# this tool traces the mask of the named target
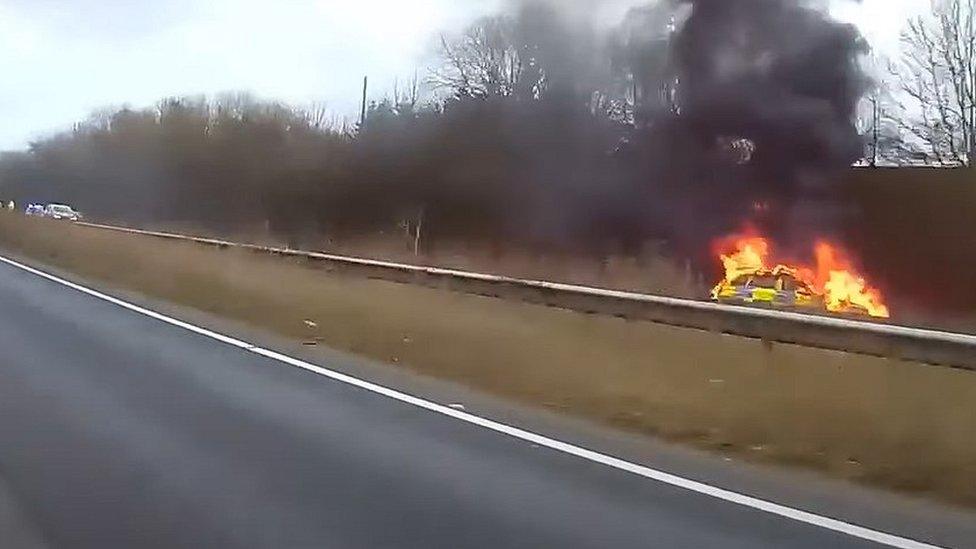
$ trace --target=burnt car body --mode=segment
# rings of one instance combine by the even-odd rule
[[[795,273],[787,269],[778,269],[771,271],[760,271],[741,275],[730,282],[725,280],[712,291],[712,299],[719,302],[764,305],[781,308],[806,308],[825,309],[823,297],[813,291],[810,285],[798,278]]]

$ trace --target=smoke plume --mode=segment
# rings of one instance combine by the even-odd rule
[[[839,23],[818,9],[798,0],[684,0],[692,10],[673,38],[672,61],[674,65],[676,118],[673,123],[684,149],[676,157],[695,162],[708,158],[735,166],[726,173],[685,174],[709,179],[710,188],[702,189],[734,206],[727,216],[719,216],[718,222],[741,222],[735,218],[757,218],[797,237],[810,230],[829,231],[836,215],[825,201],[840,172],[860,157],[864,149],[853,123],[855,109],[868,82],[857,61],[868,47],[854,26]]]
[[[436,64],[421,78],[438,92],[427,104],[419,97],[417,83],[368,103],[363,123],[349,128],[323,127],[321,114],[292,108],[277,101],[169,98],[148,109],[113,111],[32,145],[31,151],[0,162],[0,192],[15,199],[71,202],[94,217],[134,223],[214,226],[221,231],[261,229],[314,245],[369,235],[406,233],[405,227],[423,226],[423,246],[488,243],[493,250],[522,249],[599,256],[621,253],[633,256],[665,245],[678,260],[693,259],[703,271],[715,268],[709,242],[749,220],[806,250],[813,233],[826,234],[837,225],[838,207],[827,199],[838,176],[862,151],[851,117],[866,81],[856,62],[866,48],[857,31],[802,0],[515,0],[504,9],[436,39]]]

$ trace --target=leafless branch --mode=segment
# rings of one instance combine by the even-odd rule
[[[902,37],[904,52],[901,62],[895,71],[899,89],[905,100],[901,107],[901,118],[896,126],[912,138],[912,147],[916,153],[923,152],[930,161],[946,165],[969,165],[976,156],[976,0],[947,0],[934,8],[931,15],[918,17],[910,21]]]

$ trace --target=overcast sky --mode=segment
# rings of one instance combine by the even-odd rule
[[[260,96],[301,104],[324,102],[340,116],[356,113],[363,74],[371,75],[375,96],[388,92],[395,77],[406,78],[429,64],[430,38],[439,29],[458,27],[477,16],[499,8],[504,0],[0,0],[0,150],[22,148],[32,139],[66,128],[98,107],[127,104],[143,108],[166,96],[248,90]],[[834,14],[857,25],[878,49],[895,52],[898,35],[906,17],[925,9],[929,0],[834,0]],[[615,18],[629,0],[608,0],[602,18]],[[601,2],[597,0],[560,0],[567,2]]]

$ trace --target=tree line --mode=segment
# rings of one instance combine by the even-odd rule
[[[706,238],[746,218],[755,204],[781,200],[785,213],[796,190],[778,183],[808,175],[820,158],[789,159],[787,144],[804,151],[832,151],[837,143],[798,139],[793,126],[781,125],[761,144],[741,115],[700,108],[716,97],[689,87],[713,85],[711,76],[700,72],[716,32],[703,14],[692,32],[683,29],[700,6],[687,2],[658,2],[631,10],[621,24],[601,32],[542,2],[525,2],[519,10],[482,18],[460,32],[439,38],[440,65],[381,100],[369,102],[358,125],[337,124],[322,108],[298,108],[241,94],[165,99],[146,109],[119,108],[101,111],[65,132],[33,142],[28,150],[0,156],[0,195],[24,202],[68,201],[95,218],[138,224],[178,223],[225,231],[264,231],[307,245],[353,235],[402,232],[418,249],[454,240],[600,253],[637,251],[649,241],[666,241],[687,251],[707,253]],[[865,158],[968,164],[974,148],[974,61],[973,0],[949,0],[931,16],[915,21],[906,33],[907,55],[898,65],[899,87],[867,94],[875,108],[862,125]],[[817,96],[849,87],[839,104],[864,91],[847,71],[837,71],[826,84],[811,83],[802,58],[785,47],[783,81],[767,83]],[[729,111],[769,107],[747,99],[728,103]],[[841,127],[850,123],[844,104],[830,113]],[[837,64],[847,63],[847,50],[838,52]]]
[[[875,87],[867,97],[864,130],[868,146],[866,159],[873,165],[882,162],[892,165],[931,165],[945,167],[971,167],[976,160],[976,0],[944,0],[934,3],[930,12],[911,19],[902,33],[900,54],[890,58],[875,57]]]
[[[363,121],[352,126],[334,122],[321,108],[299,108],[238,93],[217,96],[168,98],[147,109],[122,108],[99,111],[68,131],[31,143],[27,151],[4,154],[0,161],[0,194],[31,202],[69,201],[93,217],[132,223],[186,223],[222,230],[264,230],[296,240],[400,230],[414,235],[420,226],[423,246],[445,239],[476,239],[532,245],[594,245],[646,236],[613,229],[607,220],[624,218],[637,207],[626,202],[615,151],[633,130],[638,94],[655,95],[663,75],[650,72],[644,59],[630,59],[624,54],[648,46],[619,37],[612,42],[581,25],[575,26],[550,6],[539,3],[515,13],[499,14],[476,21],[462,32],[442,36],[439,53],[442,64],[384,99],[369,102]],[[640,17],[645,28],[633,36],[656,36],[655,47],[665,48],[670,11],[650,7]],[[637,61],[643,64],[639,79],[634,77]]]

